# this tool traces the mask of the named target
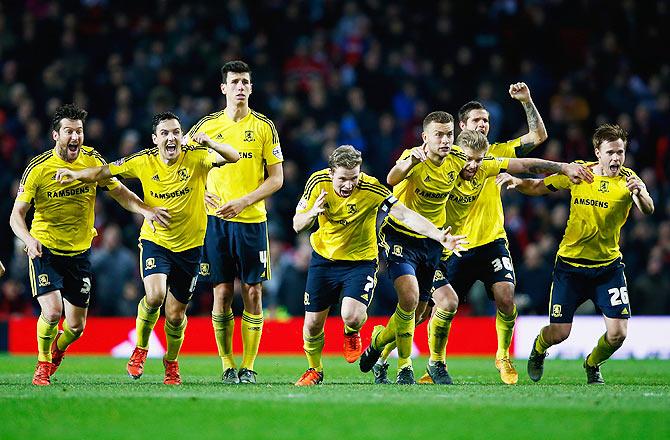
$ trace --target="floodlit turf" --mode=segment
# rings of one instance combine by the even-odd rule
[[[0,356],[0,439],[121,438],[125,439],[214,438],[225,439],[258,438],[334,439],[341,440],[379,438],[389,439],[490,438],[494,435],[507,439],[526,438],[670,438],[670,362],[658,360],[636,361],[610,361],[603,368],[606,386],[587,386],[580,361],[547,361],[544,379],[536,385],[526,377],[525,362],[516,361],[522,379],[516,387],[501,384],[491,358],[457,358],[448,360],[449,369],[456,383],[452,386],[375,386],[371,376],[360,373],[357,364],[349,365],[341,358],[326,358],[325,384],[317,387],[299,388],[292,385],[306,368],[306,361],[300,357],[261,357],[257,362],[259,384],[255,386],[226,386],[220,383],[220,362],[214,357],[184,357],[180,362],[184,386],[169,387],[162,384],[162,365],[159,359],[148,359],[145,375],[136,382],[125,375],[125,360],[99,357],[66,357],[51,386],[40,388],[30,385],[35,361],[33,357]],[[414,362],[417,378],[421,375],[426,359],[419,359]]]

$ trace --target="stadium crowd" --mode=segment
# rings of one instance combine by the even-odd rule
[[[435,108],[455,114],[462,104],[476,98],[488,108],[491,118],[490,141],[512,139],[527,128],[523,111],[506,93],[511,82],[527,82],[550,136],[532,155],[558,161],[594,158],[590,137],[598,123],[618,123],[630,133],[627,162],[644,180],[657,208],[654,216],[644,217],[634,208],[621,236],[633,314],[670,314],[670,55],[668,51],[670,8],[666,2],[600,1],[438,1],[415,7],[408,2],[304,0],[260,0],[252,7],[238,0],[219,3],[162,1],[143,2],[88,0],[62,2],[33,0],[0,4],[0,191],[6,195],[0,202],[0,257],[9,272],[0,281],[0,316],[34,314],[23,244],[14,238],[7,221],[17,191],[20,175],[29,159],[53,146],[48,120],[57,106],[73,101],[89,111],[84,140],[111,161],[152,144],[148,130],[153,113],[173,110],[187,129],[205,115],[226,106],[218,87],[223,62],[242,58],[253,68],[253,107],[272,118],[277,127],[284,155],[284,186],[268,202],[273,279],[265,284],[266,305],[274,312],[300,316],[311,247],[305,235],[295,236],[290,223],[307,176],[326,165],[326,159],[336,146],[350,143],[363,152],[365,171],[383,181],[403,148],[419,144],[422,118]],[[553,261],[568,217],[567,193],[531,198],[507,191],[503,196],[507,231],[517,274],[517,302],[521,314],[546,314]],[[94,277],[92,314],[134,316],[142,290],[136,263],[138,219],[102,195],[96,207],[96,237],[92,255]],[[370,314],[389,314],[396,306],[391,282],[381,273]],[[466,305],[473,314],[496,313],[482,289],[472,292]],[[190,315],[211,313],[211,287],[201,285]]]

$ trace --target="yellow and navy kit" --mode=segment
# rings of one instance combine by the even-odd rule
[[[311,235],[310,239],[313,249],[322,257],[332,260],[376,260],[378,255],[375,211],[382,205],[386,205],[387,211],[397,200],[388,189],[373,177],[361,172],[358,184],[349,197],[339,197],[334,190],[329,168],[313,173],[307,181],[304,192],[297,208],[297,213],[303,213],[312,208],[318,196],[325,190],[324,212],[318,216],[318,230]]]
[[[630,168],[622,167],[618,175],[614,177],[594,175],[593,183],[583,182],[574,185],[565,175],[554,175],[546,177],[543,183],[551,190],[568,189],[571,195],[570,212],[564,236],[559,246],[558,257],[571,265],[593,267],[608,265],[622,256],[619,247],[620,231],[628,216],[633,202],[631,192],[626,188],[627,177],[636,175]],[[592,166],[596,164],[590,163],[585,166]]]
[[[450,153],[440,165],[435,165],[429,159],[412,167],[405,179],[393,187],[393,194],[398,200],[410,209],[422,215],[439,228],[445,224],[445,207],[449,194],[454,186],[459,173],[465,165],[465,156],[460,148],[454,145]],[[416,234],[394,217],[390,216],[387,223],[398,231],[416,237],[423,237],[419,234]],[[406,149],[397,162],[407,159],[412,153],[412,149]]]
[[[227,116],[224,110],[203,117],[188,133],[189,145],[197,145],[191,140],[196,133],[203,132],[216,142],[229,144],[240,153],[240,161],[213,169],[209,174],[207,181],[207,190],[219,196],[224,203],[240,198],[257,189],[265,181],[265,167],[270,166],[283,162],[283,156],[277,131],[272,121],[262,114],[252,110],[243,118],[236,122]],[[259,223],[265,221],[267,217],[265,202],[261,200],[243,210],[240,214],[228,221],[247,223]],[[215,210],[208,207],[208,215],[215,215]]]
[[[504,227],[504,213],[500,193],[500,189],[493,178],[488,178],[483,182],[481,192],[474,202],[458,233],[468,235],[469,247],[474,248],[492,242],[497,239],[507,239]],[[497,158],[516,158],[516,149],[521,145],[521,137],[502,143],[495,143],[490,146],[488,154]]]
[[[140,232],[140,239],[148,240],[173,252],[179,252],[203,245],[207,222],[204,199],[205,185],[207,174],[214,165],[206,147],[190,147],[182,146],[182,150],[176,162],[170,166],[164,163],[159,154],[158,147],[146,149],[130,155],[109,165],[110,173],[126,178],[138,178],[142,184],[144,195],[144,202],[151,207],[165,207],[171,217],[167,229],[155,223],[156,232],[152,231],[151,227],[145,219]]]
[[[100,154],[93,148],[82,146],[79,154],[74,162],[66,162],[58,155],[56,147],[37,156],[30,161],[20,181],[17,200],[27,203],[34,202],[35,212],[30,231],[31,235],[56,255],[75,255],[83,252],[90,248],[92,238],[97,235],[94,225],[94,210],[97,186],[110,191],[120,185],[115,178],[96,183],[86,183],[75,181],[64,185],[54,179],[59,168],[66,168],[74,170],[100,166],[106,163]]]

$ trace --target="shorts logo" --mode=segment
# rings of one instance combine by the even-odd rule
[[[178,175],[180,179],[180,181],[186,181],[188,178],[189,180],[190,175],[187,170],[188,169],[182,168],[178,170]]]
[[[436,270],[435,273],[434,277],[433,282],[446,280],[445,279],[445,277],[441,270]]]
[[[366,292],[366,294],[362,294],[361,297],[363,300],[368,301],[369,301],[369,296]]]
[[[346,204],[347,208],[348,214],[354,214],[357,212],[357,208],[356,204]]]
[[[90,293],[91,286],[91,282],[89,277],[84,277],[82,280],[82,287],[80,291],[80,293],[87,295]]]
[[[602,181],[599,186],[598,191],[602,193],[610,192],[609,191],[609,182],[607,181]]]
[[[304,295],[304,305],[310,305],[310,302],[309,293],[305,292]]]
[[[204,276],[209,276],[210,274],[210,264],[208,263],[201,263],[199,273]]]
[[[554,304],[552,310],[552,317],[557,318],[562,316],[562,306],[559,304]]]
[[[403,249],[401,245],[393,245],[393,247],[392,254],[396,256],[401,257],[403,256]]]
[[[50,283],[49,279],[47,274],[40,274],[38,277],[38,283],[40,287],[45,287],[49,285]]]
[[[246,130],[244,134],[244,142],[252,142],[255,140],[254,136],[254,132],[251,130]]]
[[[621,311],[621,315],[629,315],[628,309],[626,307]]]
[[[145,260],[145,270],[149,270],[157,268],[156,267],[155,258],[151,257]]]

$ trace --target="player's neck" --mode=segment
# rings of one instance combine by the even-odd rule
[[[70,163],[72,163],[76,161],[79,155],[79,151],[76,157],[71,160],[68,159],[67,154],[67,150],[64,152],[59,149],[57,145],[55,148],[57,156],[60,158],[65,162]]]
[[[428,151],[427,156],[428,160],[433,164],[437,166],[441,165],[444,161],[446,157],[442,157],[437,154],[430,151]]]
[[[249,114],[250,110],[248,103],[240,105],[227,105],[224,110],[226,114],[229,118],[235,122],[238,122]]]
[[[599,176],[610,177],[615,177],[613,176],[609,176],[606,172],[604,168],[600,164],[596,164],[592,169],[594,174]]]

